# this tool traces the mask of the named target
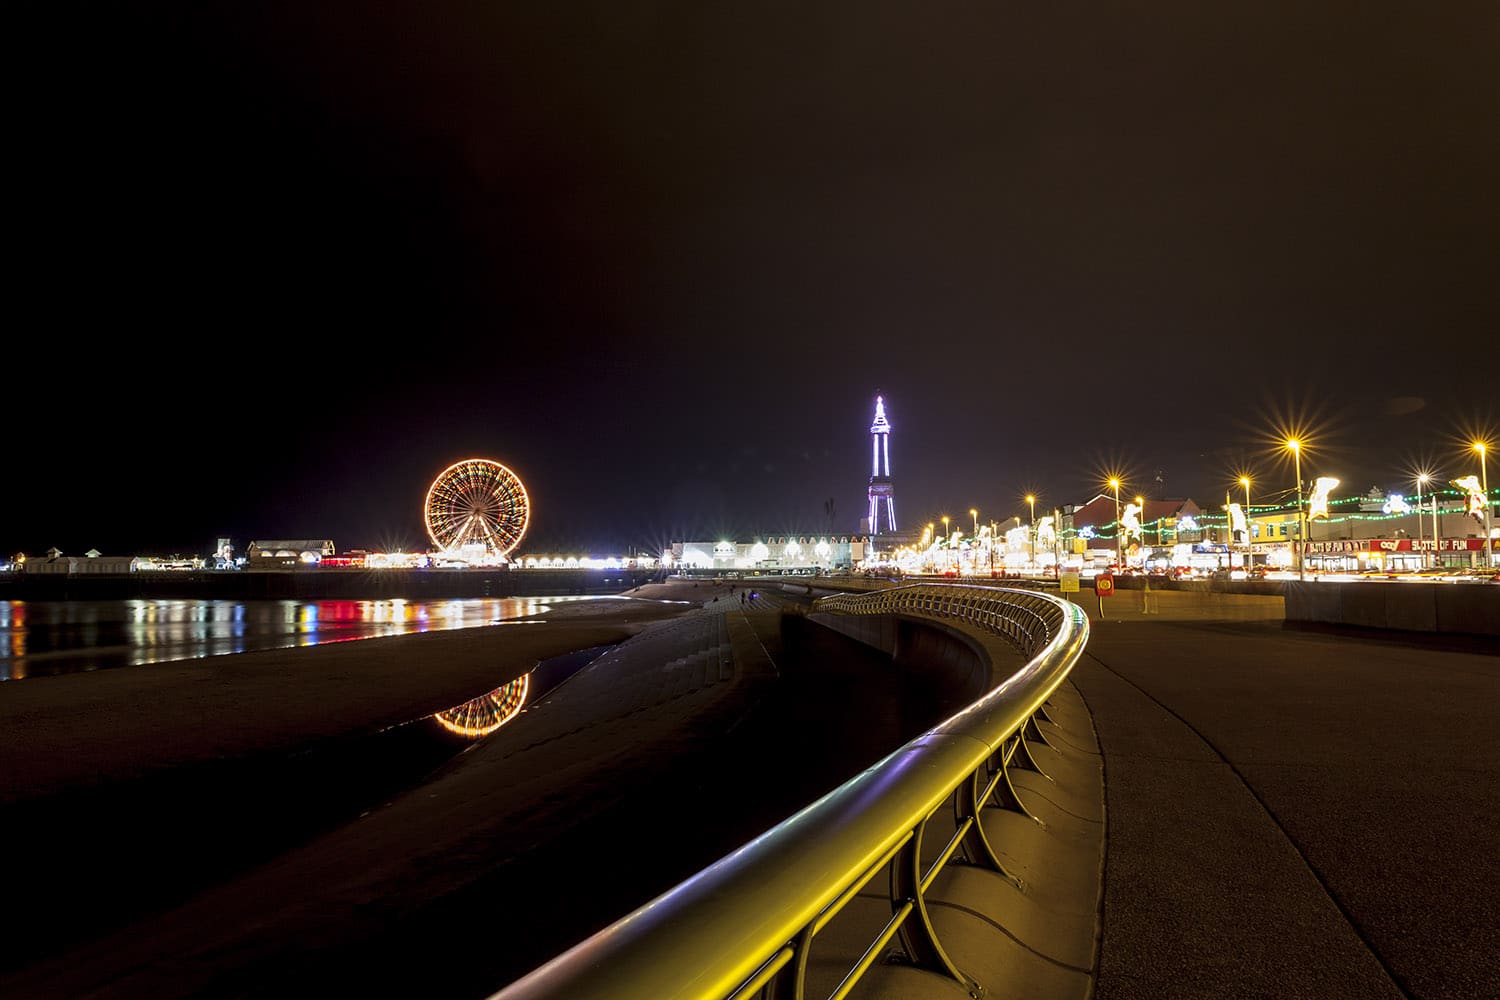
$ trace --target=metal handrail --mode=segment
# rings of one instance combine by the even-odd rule
[[[814,601],[812,613],[951,618],[1005,639],[1030,658],[1023,667],[971,704],[729,855],[492,996],[491,1000],[607,998],[739,1000],[771,992],[777,997],[804,997],[806,962],[815,935],[884,868],[890,872],[892,918],[830,997],[841,997],[898,941],[907,963],[930,969],[973,989],[977,986],[948,958],[928,916],[924,895],[944,864],[956,854],[1014,879],[1001,865],[978,820],[986,806],[1025,812],[1007,776],[1014,767],[1036,769],[1025,741],[1045,703],[1081,656],[1088,637],[1088,621],[1080,607],[1041,592],[976,586],[919,584],[863,594],[838,594]],[[922,835],[930,818],[951,801],[957,829],[934,863],[923,869]]]

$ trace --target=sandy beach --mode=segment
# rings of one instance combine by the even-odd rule
[[[600,926],[725,853],[837,780],[811,769],[806,788],[780,780],[747,797],[711,787],[715,747],[760,703],[777,676],[766,649],[777,644],[778,612],[742,613],[734,585],[670,583],[644,586],[620,596],[562,604],[534,619],[481,628],[415,634],[32,680],[0,686],[0,813],[35,844],[34,865],[11,880],[20,902],[0,967],[0,995],[19,997],[287,996],[320,983],[336,990],[369,976],[371,988],[397,981],[417,989],[426,963],[380,970],[379,955],[417,945],[446,962],[501,929],[516,951],[475,964],[472,982],[441,995],[481,995],[571,943],[580,926]],[[94,926],[74,900],[130,892],[130,866],[213,870],[214,851],[254,851],[236,829],[259,830],[266,815],[306,807],[308,790],[264,788],[259,773],[296,774],[287,762],[316,761],[321,748],[396,729],[492,689],[551,657],[597,646],[611,649],[558,689],[526,726],[508,726],[474,744],[410,791],[393,795],[303,841],[190,893]],[[673,845],[670,819],[693,787],[697,804],[719,803],[717,821],[687,851]],[[194,789],[213,799],[211,826],[195,821]],[[518,922],[512,909],[484,915],[512,894],[531,914]],[[751,773],[770,759],[758,749],[743,754]],[[244,817],[235,813],[236,782],[244,782]],[[125,846],[145,847],[149,862]]]

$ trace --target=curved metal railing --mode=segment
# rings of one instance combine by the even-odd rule
[[[1088,638],[1088,620],[1078,606],[1039,592],[975,586],[917,585],[861,594],[839,594],[814,601],[813,612],[951,619],[1005,639],[1030,658],[1025,665],[976,701],[749,843],[499,992],[491,1000],[598,997],[647,999],[805,997],[808,958],[816,935],[883,870],[889,869],[891,918],[829,996],[842,999],[867,971],[898,945],[906,962],[949,977],[973,991],[976,985],[948,957],[929,917],[924,895],[954,855],[1008,876],[978,819],[986,806],[1025,812],[1009,780],[1010,769],[1037,769],[1025,740],[1040,737],[1036,724],[1046,702],[1080,657]],[[921,838],[928,822],[948,802],[953,808],[955,831],[931,864],[925,864]]]

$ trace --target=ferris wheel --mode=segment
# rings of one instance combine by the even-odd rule
[[[433,716],[440,726],[455,734],[476,739],[490,734],[515,717],[525,703],[529,688],[530,677],[528,673],[484,695]]]
[[[529,524],[529,499],[522,481],[505,465],[486,459],[468,459],[452,464],[436,478],[429,489],[424,507],[424,520],[430,539],[444,552],[472,545],[483,546],[487,554],[504,557],[518,545]]]

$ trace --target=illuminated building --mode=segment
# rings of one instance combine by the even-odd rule
[[[772,534],[752,537],[751,541],[676,541],[663,553],[662,564],[678,572],[731,573],[840,571],[858,568],[873,555],[873,540],[862,535],[810,534]]]

